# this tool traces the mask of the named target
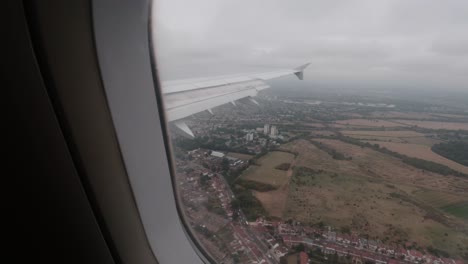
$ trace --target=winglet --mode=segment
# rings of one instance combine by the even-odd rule
[[[311,63],[307,63],[305,64],[295,68],[294,70],[297,72],[293,73],[301,80],[303,80],[303,73],[304,69],[308,67],[310,64]]]

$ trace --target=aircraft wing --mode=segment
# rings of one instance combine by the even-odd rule
[[[186,124],[179,120],[190,115],[207,110],[211,112],[211,108],[227,103],[231,103],[235,105],[235,101],[244,98],[250,98],[252,102],[257,103],[252,97],[257,95],[257,92],[270,87],[263,81],[288,75],[295,74],[299,79],[303,80],[303,70],[310,64],[308,63],[296,68],[263,73],[249,74],[244,74],[206,78],[192,79],[162,82],[162,86],[167,120],[170,122],[175,121],[175,125],[188,134],[193,137],[193,133],[189,129]]]

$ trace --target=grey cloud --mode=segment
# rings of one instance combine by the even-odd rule
[[[345,1],[315,0],[253,0],[249,1],[229,0],[222,1],[216,0],[156,0],[155,21],[157,59],[163,79],[183,78],[289,67],[311,61],[312,65],[307,70],[307,82],[335,83],[341,87],[347,85],[384,82],[388,86],[432,87],[443,84],[444,89],[468,89],[468,74],[464,74],[468,66],[468,1],[462,0],[378,0],[349,0]]]
[[[440,38],[435,40],[432,45],[432,51],[443,55],[456,56],[461,56],[468,57],[468,32],[467,35],[462,35],[454,37]]]

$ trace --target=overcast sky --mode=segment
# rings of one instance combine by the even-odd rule
[[[163,79],[172,79],[211,76],[224,74],[293,67],[308,62],[312,63],[306,71],[306,83],[324,83],[341,87],[352,86],[439,89],[468,90],[468,0],[297,0],[155,0],[155,27],[158,65]]]

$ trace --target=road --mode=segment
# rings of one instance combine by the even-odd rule
[[[268,255],[272,256],[272,252],[268,249],[268,245],[261,239],[258,238],[247,223],[247,220],[243,212],[239,208],[239,216],[237,222],[232,222],[234,232],[236,230],[236,226],[243,229],[250,240],[251,241],[242,241],[246,246],[250,245],[258,248],[262,255],[261,257],[269,264],[277,264],[279,263],[276,259],[267,257]],[[236,196],[231,189],[229,185],[223,176],[220,176],[228,191],[232,198]],[[254,252],[253,253],[249,246],[249,249],[254,256],[258,258]]]

